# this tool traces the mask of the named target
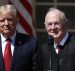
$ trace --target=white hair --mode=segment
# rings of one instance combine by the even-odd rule
[[[54,11],[52,12],[57,11],[60,13],[60,17],[61,21],[66,22],[68,22],[68,20],[64,12],[56,8],[53,7],[49,8],[50,9],[46,12],[48,13]]]
[[[16,9],[13,5],[9,4],[5,5],[0,6],[0,13],[11,12],[12,12],[12,13],[16,19],[17,16],[17,12]]]

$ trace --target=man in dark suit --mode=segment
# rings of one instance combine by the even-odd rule
[[[38,53],[38,63],[39,71],[51,71],[49,70],[56,71],[75,71],[75,34],[70,33],[67,31],[69,26],[69,24],[68,20],[65,15],[64,12],[63,12],[58,9],[54,8],[50,8],[45,17],[45,21],[44,25],[45,23],[45,28],[49,36],[50,36],[46,43],[42,45],[43,46],[39,48]],[[57,48],[57,45],[61,46]],[[53,38],[50,37],[53,36]],[[54,41],[53,39],[54,37]]]
[[[10,4],[6,5],[0,6],[0,34],[1,32],[0,39],[0,71],[36,71],[37,56],[37,41],[34,37],[23,34],[16,31],[16,26],[18,22],[18,19],[17,12],[14,6],[12,5],[8,5]],[[5,53],[6,49],[5,47],[7,43],[6,39],[8,38],[12,39],[10,41],[11,50],[10,48],[11,53],[11,59],[9,55],[5,56],[8,52],[9,50],[6,52]],[[10,58],[11,60],[5,59],[6,58]],[[11,63],[10,66],[9,64],[8,66],[9,62]],[[10,55],[10,53],[8,54]],[[6,63],[7,61],[8,63]]]

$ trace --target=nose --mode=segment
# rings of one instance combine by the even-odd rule
[[[8,21],[9,20],[5,19],[5,25],[8,25]]]
[[[55,25],[54,22],[51,26],[52,29],[55,29]]]

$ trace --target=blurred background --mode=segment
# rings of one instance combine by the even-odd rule
[[[46,40],[47,34],[44,27],[44,20],[46,13],[50,7],[55,7],[65,12],[68,19],[69,19],[70,25],[69,30],[67,31],[71,32],[75,32],[75,0],[0,0],[0,5],[8,3],[10,3],[14,4],[18,11],[20,19],[19,22],[19,26],[18,24],[17,29],[21,32],[25,33],[29,35],[32,35],[37,36],[40,43],[41,44],[43,44]]]

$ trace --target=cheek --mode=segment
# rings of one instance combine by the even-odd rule
[[[57,35],[58,38],[64,35],[64,30],[63,29],[59,30],[59,31]]]
[[[59,33],[63,32],[64,27],[60,26],[59,27],[58,25],[57,30]]]
[[[15,25],[11,25],[11,29],[14,29],[16,26]]]
[[[0,22],[0,26],[4,25],[5,24]]]
[[[65,26],[61,26],[63,27],[60,27],[60,32],[63,33],[64,33],[66,29]]]
[[[0,28],[3,28],[4,26],[4,24],[2,23],[0,23]]]
[[[45,26],[45,28],[48,32],[50,29],[50,27],[49,26]]]
[[[11,22],[10,24],[13,28],[14,26],[15,28],[16,24],[15,22]]]

